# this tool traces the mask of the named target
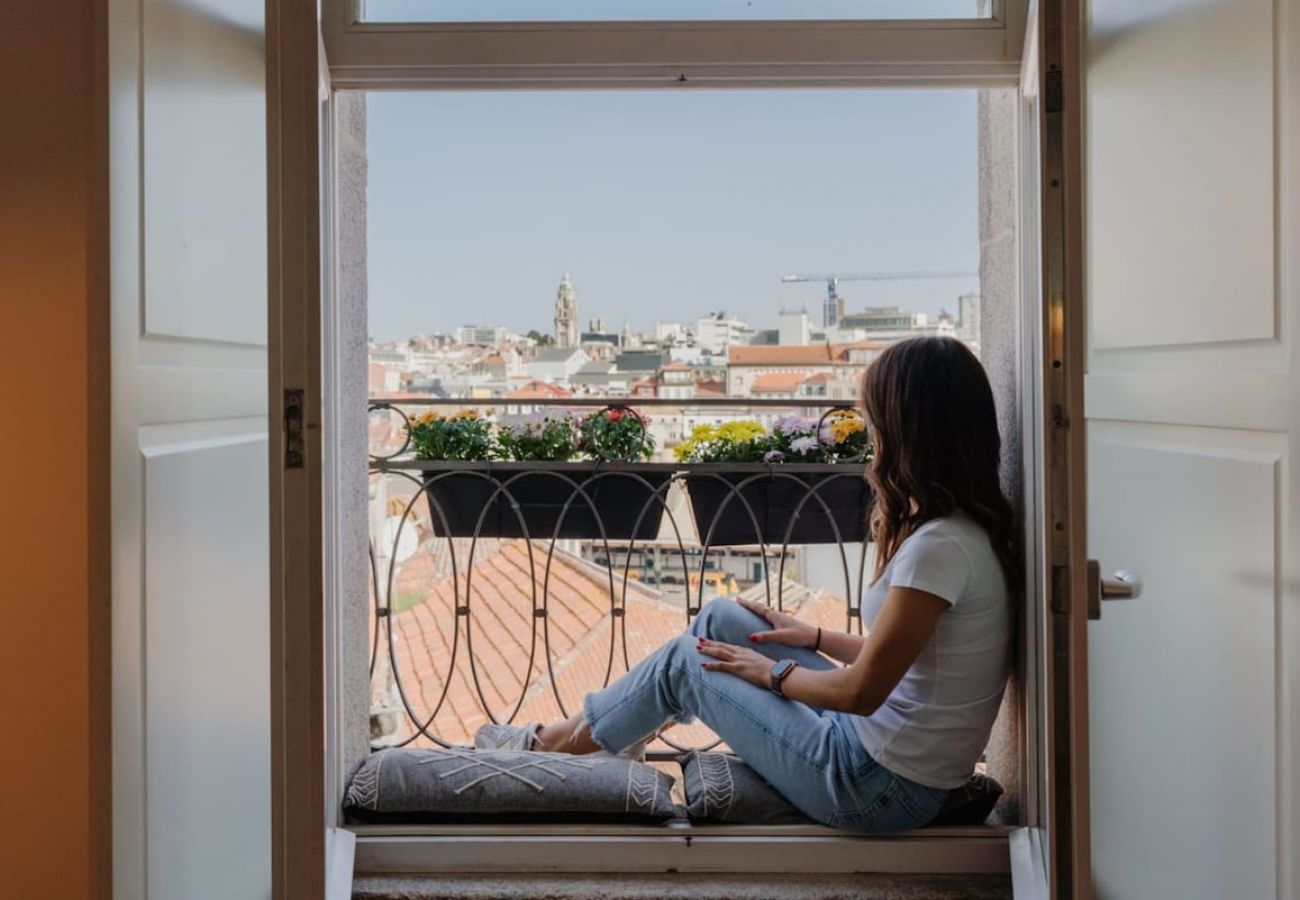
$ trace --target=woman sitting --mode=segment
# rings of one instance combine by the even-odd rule
[[[999,487],[1000,442],[992,393],[981,365],[964,343],[948,338],[915,338],[889,347],[864,375],[862,402],[875,450],[867,476],[874,493],[869,527],[875,550],[874,578],[860,605],[866,635],[822,631],[766,606],[718,599],[705,606],[686,633],[669,641],[608,687],[585,696],[582,713],[546,726],[484,725],[475,746],[585,753],[635,754],[665,726],[699,719],[803,813],[828,825],[859,830],[897,830],[925,825],[941,810],[950,790],[965,784],[988,740],[1008,674],[1013,615],[1010,597],[1016,566],[1012,509]]]

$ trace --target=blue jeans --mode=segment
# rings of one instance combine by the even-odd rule
[[[708,658],[696,651],[697,636],[754,648],[774,659],[791,658],[807,669],[832,669],[837,664],[810,650],[771,643],[749,644],[748,634],[771,628],[766,621],[729,599],[715,599],[706,605],[687,632],[663,645],[613,684],[584,698],[584,714],[596,744],[615,754],[651,734],[670,720],[686,724],[697,717],[715,731],[745,762],[810,818],[834,827],[865,831],[898,830],[923,826],[937,814],[949,792],[924,786],[894,774],[875,761],[862,744],[847,713],[825,710],[783,697],[725,672],[704,670],[700,664]]]

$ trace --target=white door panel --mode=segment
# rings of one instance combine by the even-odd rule
[[[1274,131],[1273,126],[1273,4],[1267,0],[1168,0],[1157,4],[1118,0],[1092,0],[1087,75],[1088,203],[1096,227],[1089,229],[1087,244],[1092,347],[1096,348],[1191,344],[1274,337],[1273,266]]]
[[[263,2],[248,0],[110,0],[110,194],[112,255],[114,896],[136,900],[260,900],[271,895],[269,521],[267,405],[266,70]]]
[[[1297,163],[1299,3],[1261,0],[1090,0],[1087,19],[1085,130],[1088,474],[1088,546],[1106,576],[1118,569],[1136,570],[1145,582],[1140,599],[1107,603],[1088,631],[1092,868],[1097,897],[1120,900],[1297,897],[1297,704],[1300,537],[1291,518],[1300,501],[1295,482],[1300,403],[1294,360],[1297,337]]]
[[[210,0],[204,3],[143,0],[143,217],[146,244],[144,330],[153,335],[264,345],[266,340],[266,147],[265,66],[262,0]]]
[[[1089,638],[1089,688],[1094,714],[1089,736],[1093,765],[1092,848],[1098,897],[1169,898],[1276,897],[1276,728],[1275,533],[1284,442],[1279,435],[1094,421],[1090,434],[1090,552],[1110,570],[1127,568],[1145,576],[1141,598],[1108,604]]]
[[[270,787],[268,640],[266,597],[268,570],[266,519],[250,517],[247,511],[264,505],[267,489],[267,443],[264,418],[142,428],[145,492],[145,653],[148,767],[147,812],[151,897],[255,898],[262,895],[270,879],[270,823],[266,808]]]

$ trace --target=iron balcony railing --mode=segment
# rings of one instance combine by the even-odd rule
[[[685,626],[713,596],[746,596],[826,627],[859,629],[858,611],[870,555],[865,526],[868,498],[862,459],[823,463],[686,464],[666,459],[665,445],[688,434],[691,422],[755,417],[770,426],[779,414],[812,410],[822,420],[840,408],[821,398],[790,400],[629,398],[447,400],[431,399],[371,400],[371,735],[374,746],[465,744],[482,722],[544,720],[573,713],[585,692],[603,687]],[[662,457],[643,462],[601,458],[583,462],[446,461],[414,458],[406,427],[420,411],[473,409],[488,420],[505,421],[523,408],[645,412]],[[674,728],[651,747],[652,756],[717,745],[717,739],[701,725]]]

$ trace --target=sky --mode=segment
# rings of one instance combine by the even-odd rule
[[[709,311],[726,310],[759,327],[774,327],[780,310],[805,308],[819,325],[825,283],[781,284],[783,274],[930,270],[975,272],[979,261],[975,91],[789,90],[658,92],[458,92],[370,93],[368,100],[368,219],[370,336],[381,341],[452,330],[464,324],[500,324],[516,332],[551,331],[557,283],[567,272],[576,286],[581,323],[601,317],[609,329],[652,330],[656,321],[688,323]],[[842,283],[848,309],[897,305],[923,312],[956,311],[956,296],[979,287],[974,276],[943,280]]]

